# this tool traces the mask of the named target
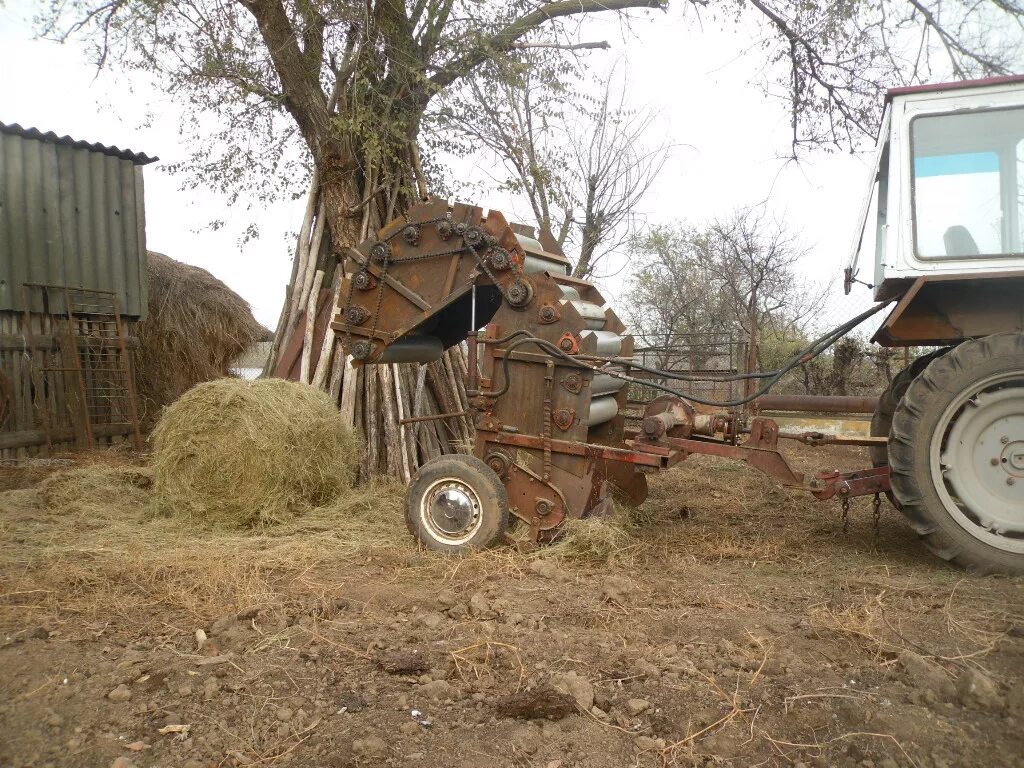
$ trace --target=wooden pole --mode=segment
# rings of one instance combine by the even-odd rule
[[[314,334],[318,305],[319,290],[324,276],[323,270],[317,270],[313,282],[307,305],[304,341],[300,364],[300,382],[309,384],[310,380],[311,355],[314,344]]]

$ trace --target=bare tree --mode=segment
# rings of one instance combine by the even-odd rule
[[[821,312],[829,286],[816,288],[800,274],[798,263],[806,254],[806,248],[779,223],[767,220],[763,212],[757,209],[744,209],[713,223],[702,240],[699,250],[699,258],[723,297],[724,307],[747,341],[746,371],[751,372],[759,368],[759,336],[767,328],[779,339],[800,332]],[[755,380],[747,380],[747,395],[756,388]]]
[[[758,368],[758,337],[767,330],[774,339],[799,338],[821,310],[828,291],[802,278],[797,265],[806,251],[786,229],[755,210],[743,210],[698,228],[659,226],[635,241],[631,253],[636,265],[627,296],[629,319],[642,340],[666,345],[663,364],[676,365],[683,361],[692,370],[703,366],[713,354],[713,344],[703,355],[698,344],[701,335],[739,335],[748,345],[747,371]],[[670,360],[673,348],[686,350],[687,361]]]
[[[455,149],[459,154],[472,155],[483,150],[501,165],[502,172],[491,175],[490,183],[497,188],[525,198],[540,229],[551,233],[560,247],[565,246],[571,233],[573,208],[571,174],[565,172],[569,162],[567,126],[573,118],[566,114],[579,96],[574,80],[583,76],[575,61],[557,57],[548,49],[529,49],[521,62],[504,60],[487,62],[466,84],[465,88],[443,95],[432,119],[445,132],[448,146],[438,139],[433,140],[436,147]]]
[[[336,254],[359,242],[428,192],[418,143],[428,104],[439,94],[455,87],[487,61],[523,55],[522,44],[545,45],[552,54],[572,55],[576,20],[592,13],[621,13],[633,8],[660,8],[661,0],[584,0],[541,2],[523,0],[365,0],[52,0],[39,23],[62,37],[83,36],[91,43],[97,64],[141,71],[190,108],[186,130],[196,151],[178,169],[230,193],[267,197],[310,179],[312,188],[275,342],[275,351],[301,350],[300,377],[340,394],[344,414],[368,434],[365,470],[408,477],[418,461],[437,451],[410,444],[412,432],[399,423],[429,376],[431,395],[448,410],[463,410],[465,363],[454,349],[417,382],[393,365],[358,370],[345,365],[329,331],[318,340],[313,320],[324,304],[318,300],[323,289],[336,296],[341,277]],[[457,422],[449,446],[471,436],[472,424]],[[211,115],[220,129],[211,136],[207,133]]]
[[[828,288],[816,287],[801,275],[798,263],[806,256],[807,250],[783,225],[768,219],[760,208],[738,210],[730,216],[713,222],[700,239],[697,249],[699,260],[724,300],[724,308],[734,322],[748,338],[755,339],[758,329],[770,327],[783,338],[789,332],[800,332],[819,312],[827,295]]]
[[[932,81],[1012,74],[1024,64],[1024,5],[1003,0],[926,0],[824,3],[798,3],[781,0],[752,0],[738,9],[717,9],[713,12],[731,20],[753,17],[763,28],[761,47],[769,64],[762,74],[766,92],[783,100],[790,108],[794,157],[802,147],[826,144],[851,147],[861,135],[875,136],[882,107],[881,91],[889,87]]]
[[[701,255],[704,238],[702,230],[674,225],[656,225],[632,241],[629,254],[633,267],[624,301],[626,317],[641,346],[659,350],[652,356],[659,368],[686,368],[693,370],[704,367],[718,345],[703,346],[699,340],[729,335],[736,330],[725,310],[723,294],[713,283]]]
[[[575,196],[579,210],[573,221],[579,226],[579,254],[574,271],[576,277],[591,277],[603,258],[630,240],[635,235],[639,203],[650,188],[666,162],[669,146],[665,139],[651,141],[650,136],[657,114],[648,109],[633,110],[626,105],[626,84],[617,84],[614,70],[604,81],[602,94],[597,108],[590,113],[588,121],[577,125],[570,145],[573,159],[572,172],[577,189]]]
[[[549,232],[562,250],[575,251],[574,277],[591,278],[603,258],[635,237],[639,203],[656,179],[667,158],[670,146],[664,138],[652,140],[657,115],[653,109],[633,109],[626,103],[626,83],[616,67],[597,83],[597,97],[574,85],[578,72],[552,60],[547,51],[536,51],[527,59],[527,66],[510,71],[499,63],[483,69],[480,76],[472,81],[467,93],[452,96],[453,106],[441,108],[439,117],[448,119],[448,127],[465,138],[464,151],[484,148],[504,164],[508,176],[495,180],[498,186],[525,197],[541,230]]]

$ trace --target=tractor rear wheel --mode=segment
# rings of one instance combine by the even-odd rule
[[[893,493],[910,522],[934,554],[966,568],[981,572],[1024,573],[1024,334],[1005,333],[965,342],[932,362],[909,385],[894,411],[888,448]]]
[[[947,353],[950,348],[944,348],[916,358],[896,374],[880,398],[871,420],[870,435],[889,438],[894,413],[911,382],[935,359]],[[887,444],[869,446],[868,451],[874,467],[887,466],[889,462]],[[900,510],[901,506],[890,489],[884,493],[895,509]]]
[[[947,347],[916,358],[909,365],[898,372],[880,398],[871,420],[871,436],[888,437],[889,435],[895,410],[910,384],[933,360],[947,353],[951,349]],[[869,446],[869,455],[875,467],[888,465],[888,450],[886,445]]]
[[[421,467],[412,479],[406,495],[406,520],[409,530],[423,546],[437,551],[457,554],[491,547],[502,541],[509,524],[509,506],[507,492],[499,477],[486,463],[473,456],[462,454],[453,454],[435,458]]]

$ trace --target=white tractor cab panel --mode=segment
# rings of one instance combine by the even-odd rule
[[[1024,305],[1024,77],[1016,76],[978,81],[890,90],[875,158],[875,173],[847,274],[847,292],[858,275],[858,255],[873,244],[875,252],[873,282],[875,300],[901,299],[875,338],[885,345],[948,343],[1022,326]]]

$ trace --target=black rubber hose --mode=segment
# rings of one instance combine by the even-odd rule
[[[835,328],[807,345],[783,368],[771,371],[763,371],[725,376],[695,376],[677,372],[661,370],[628,360],[582,355],[577,357],[586,360],[598,360],[611,363],[620,362],[634,368],[673,380],[723,382],[770,378],[790,370],[802,361],[804,356],[812,352],[821,342],[828,341],[826,348],[869,317],[875,314],[888,304],[880,304]],[[821,352],[811,354],[811,359]]]
[[[504,395],[510,387],[509,359],[513,349],[532,342],[552,356],[565,361],[569,366],[609,375],[633,384],[658,390],[683,399],[714,407],[736,407],[749,403],[768,392],[782,377],[799,365],[807,362],[821,354],[856,326],[886,307],[888,303],[881,303],[853,318],[813,341],[781,368],[770,376],[769,381],[752,394],[743,398],[725,401],[714,401],[690,395],[684,396],[665,386],[587,364],[575,357],[569,355],[552,343],[538,337],[529,335],[512,343],[506,350],[502,362],[505,381],[501,390],[487,395],[496,397]],[[633,367],[668,378],[678,378],[672,373],[628,362]],[[527,334],[523,331],[511,335]]]

